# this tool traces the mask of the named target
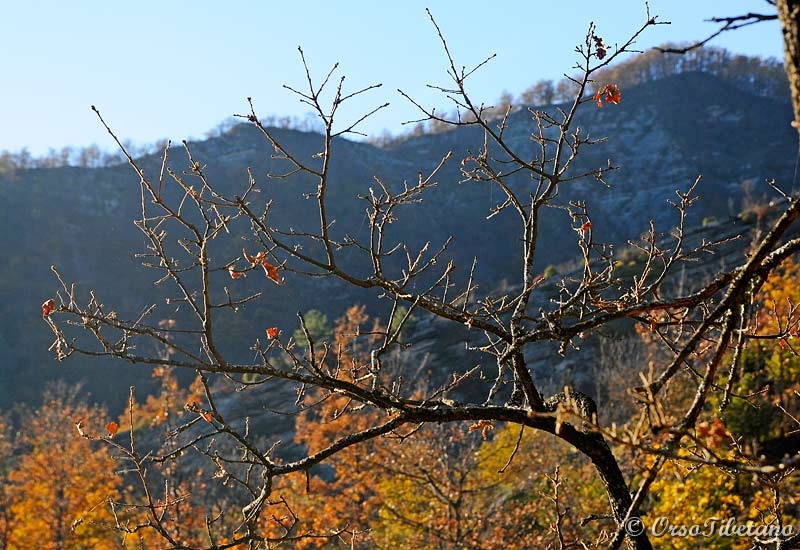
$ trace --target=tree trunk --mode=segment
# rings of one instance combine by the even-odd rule
[[[777,0],[778,15],[780,20],[784,39],[784,63],[791,93],[794,115],[793,125],[800,133],[800,0]],[[782,549],[795,548],[800,539],[800,535],[796,534],[788,539],[780,542],[777,548]]]
[[[632,504],[632,498],[627,484],[616,459],[602,435],[595,433],[584,433],[567,427],[561,435],[563,439],[581,451],[589,457],[604,483],[614,518],[618,525],[622,524]],[[611,543],[610,548],[620,548],[624,540],[630,550],[652,550],[652,545],[649,539],[646,529],[630,531],[626,527],[625,532],[628,536],[616,536]]]
[[[800,0],[777,0],[778,13],[782,28],[784,40],[784,62],[790,88],[794,112],[794,120],[791,124],[800,131]]]

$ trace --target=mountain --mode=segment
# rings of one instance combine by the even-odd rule
[[[652,218],[657,230],[666,234],[677,222],[676,212],[666,202],[703,175],[698,191],[701,199],[692,210],[690,224],[736,223],[734,216],[753,204],[769,202],[765,179],[773,178],[785,189],[793,187],[797,147],[789,102],[750,95],[707,73],[682,73],[623,91],[621,105],[586,106],[577,120],[582,132],[609,140],[583,151],[572,173],[604,166],[609,158],[618,168],[607,176],[609,188],[589,178],[564,185],[558,201],[587,200],[596,238],[621,246],[647,229]],[[153,286],[153,273],[141,267],[144,240],[132,222],[140,215],[141,201],[137,175],[126,165],[89,169],[69,167],[26,170],[0,176],[0,198],[5,210],[0,222],[4,265],[0,278],[0,408],[16,401],[37,401],[43,384],[56,377],[84,381],[97,399],[117,404],[125,399],[130,384],[147,391],[149,368],[78,357],[59,364],[48,350],[52,336],[40,317],[41,303],[61,288],[51,265],[86,298],[92,288],[100,300],[127,317],[135,317],[154,303],[163,317],[175,314],[175,306],[165,305],[163,289]],[[366,194],[377,178],[394,189],[434,168],[448,150],[455,156],[436,177],[439,184],[422,204],[401,209],[392,233],[419,246],[429,240],[435,247],[451,235],[456,236],[448,251],[463,277],[478,253],[477,277],[486,291],[503,283],[519,262],[519,243],[501,237],[514,233],[516,220],[508,212],[487,221],[488,210],[502,199],[490,186],[461,182],[460,161],[482,146],[482,136],[475,128],[465,127],[446,132],[416,136],[386,149],[338,138],[333,145],[330,194],[335,231],[364,239],[368,228],[364,214],[366,203],[356,197]],[[268,180],[264,174],[280,171],[270,144],[252,126],[239,125],[222,136],[188,145],[219,190],[235,194],[246,185],[249,167],[272,203],[276,219],[300,225],[314,219],[312,200],[297,202],[298,193],[314,191],[314,182],[306,178]],[[230,353],[246,357],[253,338],[252,327],[282,326],[290,333],[297,325],[296,312],[316,308],[335,318],[353,303],[376,303],[377,295],[364,297],[334,281],[296,278],[226,323]],[[542,233],[554,236],[542,245],[538,269],[569,262],[578,253],[565,211],[549,208],[542,222]],[[277,140],[299,157],[309,159],[320,149],[320,135],[276,128]],[[527,109],[519,109],[510,116],[507,139],[519,151],[534,154]],[[191,171],[182,147],[173,147],[169,153],[175,172]],[[162,162],[156,155],[139,159],[147,175],[157,177]],[[358,253],[344,259],[358,264]],[[230,251],[231,257],[241,254],[241,248]],[[522,175],[516,185],[527,184]]]

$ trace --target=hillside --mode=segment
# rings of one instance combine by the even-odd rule
[[[796,133],[787,123],[792,119],[790,104],[741,92],[713,76],[701,73],[684,73],[624,91],[621,106],[585,107],[578,125],[595,138],[609,136],[608,141],[584,152],[574,173],[611,162],[620,168],[608,175],[609,188],[586,179],[564,187],[559,199],[562,204],[577,196],[587,201],[597,238],[620,245],[644,231],[652,217],[658,231],[669,232],[677,219],[666,201],[704,175],[699,191],[702,199],[692,213],[694,226],[707,219],[728,220],[753,201],[766,203],[767,177],[791,188],[796,156]],[[86,169],[68,167],[19,171],[0,180],[0,198],[6,209],[1,221],[5,266],[0,277],[0,407],[15,401],[36,401],[46,379],[84,380],[96,398],[114,403],[125,399],[130,384],[146,389],[148,370],[86,359],[59,364],[47,350],[51,334],[40,318],[40,304],[60,287],[49,266],[54,265],[67,282],[78,282],[83,295],[93,288],[99,297],[132,318],[155,302],[166,316],[181,313],[165,304],[148,271],[140,266],[143,241],[132,222],[139,214],[141,201],[137,175],[127,166]],[[442,243],[449,235],[456,237],[448,250],[458,265],[469,266],[476,250],[482,257],[476,274],[484,289],[494,289],[519,260],[517,245],[495,237],[507,233],[516,221],[509,214],[486,221],[489,209],[500,199],[491,188],[460,183],[459,161],[481,146],[482,137],[469,128],[411,138],[388,150],[341,139],[335,143],[332,171],[332,215],[336,220],[336,232],[364,237],[364,203],[356,198],[374,185],[374,176],[393,187],[416,179],[419,170],[431,170],[448,150],[455,156],[438,177],[439,186],[420,207],[400,213],[397,229],[413,243]],[[272,148],[252,127],[241,125],[221,137],[190,144],[195,159],[207,165],[206,174],[232,195],[246,183],[248,167],[261,181],[279,219],[302,224],[313,210],[287,206],[289,197],[310,189],[308,180],[267,180],[265,174],[280,170],[271,156]],[[262,306],[247,309],[226,324],[233,356],[248,353],[251,326],[296,327],[295,312],[318,308],[334,318],[359,298],[330,280],[296,279],[289,282],[277,300],[268,295]],[[277,138],[298,157],[311,158],[319,149],[318,134],[276,129]],[[549,244],[539,257],[539,268],[570,261],[576,253],[573,236],[564,230],[563,239]],[[529,114],[523,108],[512,115],[508,137],[518,151],[532,150],[526,118]],[[545,227],[563,226],[565,212],[553,208],[542,222]],[[180,146],[170,152],[175,172],[189,168]],[[154,156],[141,159],[146,173],[157,176],[161,160]]]

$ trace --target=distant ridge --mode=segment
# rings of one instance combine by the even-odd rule
[[[652,218],[658,231],[668,232],[677,221],[666,201],[704,175],[698,192],[703,198],[692,212],[691,223],[698,226],[713,220],[724,224],[752,204],[769,201],[764,179],[774,178],[785,187],[791,187],[796,156],[796,133],[789,125],[792,109],[781,97],[765,97],[745,92],[718,76],[691,70],[623,89],[621,105],[599,108],[587,104],[578,121],[583,131],[609,141],[585,152],[574,171],[605,165],[609,158],[620,169],[608,175],[609,189],[589,179],[563,186],[559,201],[578,197],[587,200],[597,237],[620,247],[646,229]],[[49,267],[54,264],[66,280],[78,282],[83,293],[96,288],[98,297],[119,308],[120,316],[135,317],[151,304],[144,298],[153,295],[152,274],[138,265],[143,242],[133,224],[141,204],[137,177],[127,165],[89,169],[70,167],[39,168],[0,174],[0,197],[7,210],[0,220],[4,266],[0,276],[0,407],[15,401],[37,401],[44,381],[55,378],[84,379],[96,398],[125,400],[130,384],[145,390],[150,371],[83,359],[59,365],[48,351],[51,334],[40,318],[40,304],[58,291],[58,282]],[[331,173],[331,208],[337,232],[364,238],[364,204],[356,196],[367,193],[376,176],[392,187],[415,181],[419,170],[430,170],[448,150],[455,156],[437,178],[439,185],[419,208],[400,210],[397,225],[414,243],[442,243],[450,234],[456,237],[448,250],[462,274],[473,261],[464,248],[478,249],[483,258],[477,272],[483,288],[491,289],[519,259],[517,245],[495,237],[508,232],[516,222],[511,215],[485,220],[489,208],[501,199],[489,186],[460,182],[459,161],[481,146],[481,135],[470,127],[411,137],[388,148],[339,139],[334,145]],[[267,180],[265,173],[277,171],[271,148],[250,126],[236,126],[221,136],[191,144],[194,157],[207,166],[207,176],[233,194],[246,183],[248,166],[260,181],[261,197],[273,199],[275,215],[298,226],[309,220],[312,204],[289,200],[310,189],[308,180]],[[319,308],[335,319],[357,299],[331,281],[293,279],[278,294],[268,294],[260,307],[248,308],[227,322],[230,349],[247,353],[254,326],[296,327],[295,311]],[[541,223],[558,237],[540,252],[537,269],[570,261],[577,251],[563,211],[551,208]],[[319,134],[279,128],[275,134],[287,148],[305,159],[319,151]],[[516,111],[510,121],[508,137],[519,150],[533,152],[525,109]],[[184,153],[176,146],[169,152],[176,172],[189,168]],[[141,159],[146,173],[156,177],[161,163],[156,154]],[[161,301],[156,314],[166,317],[176,312]],[[527,186],[527,178],[519,178],[515,185]]]

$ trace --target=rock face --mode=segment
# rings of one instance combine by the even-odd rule
[[[647,229],[652,218],[658,231],[666,233],[677,223],[676,212],[666,202],[703,175],[698,191],[702,198],[692,212],[691,224],[727,220],[767,194],[763,180],[771,178],[788,191],[792,187],[797,144],[789,104],[742,93],[712,76],[699,73],[686,73],[624,91],[621,105],[585,106],[578,121],[581,131],[608,140],[584,151],[572,172],[577,173],[611,163],[620,168],[607,176],[608,188],[589,178],[564,185],[558,200],[564,203],[575,197],[587,201],[597,239],[622,245]],[[58,290],[58,282],[49,269],[54,264],[67,281],[78,281],[82,293],[94,288],[102,302],[127,317],[135,317],[152,303],[158,303],[162,317],[172,316],[152,282],[154,277],[134,255],[143,250],[143,241],[133,225],[141,204],[137,175],[127,166],[91,169],[63,168],[22,171],[0,180],[0,198],[6,209],[0,220],[4,266],[0,280],[0,405],[37,399],[44,381],[57,377],[88,380],[95,399],[123,402],[132,383],[145,390],[148,370],[101,361],[71,360],[61,367],[47,351],[50,334],[37,315],[40,303]],[[470,127],[444,133],[414,137],[388,150],[340,139],[334,143],[330,193],[336,232],[362,238],[367,234],[362,195],[375,185],[374,176],[395,189],[435,166],[447,151],[453,151],[453,159],[436,178],[439,183],[420,206],[401,210],[391,238],[435,246],[451,235],[455,238],[448,250],[462,274],[468,270],[474,256],[479,256],[477,276],[486,292],[504,282],[513,285],[514,268],[519,262],[519,243],[503,237],[514,233],[516,220],[509,214],[486,220],[489,209],[501,199],[491,187],[461,182],[459,162],[482,145],[482,135]],[[248,167],[259,180],[262,197],[274,200],[275,221],[299,227],[314,222],[313,201],[296,200],[301,193],[312,191],[315,183],[307,178],[269,180],[264,175],[282,170],[272,158],[273,149],[254,128],[240,125],[223,136],[191,145],[194,157],[207,167],[207,175],[224,192],[234,194],[246,184]],[[357,294],[333,281],[295,279],[267,296],[268,307],[249,308],[228,323],[231,353],[247,355],[254,338],[252,327],[279,326],[291,334],[298,310],[321,309],[333,320],[354,303],[378,304],[378,296]],[[565,213],[551,208],[542,221],[541,233],[547,237],[537,261],[539,269],[571,260],[578,250]],[[277,138],[299,158],[310,159],[321,148],[318,134],[276,129]],[[522,108],[511,116],[507,139],[520,151],[533,153],[528,112]],[[161,160],[152,156],[140,160],[148,176],[157,177]],[[179,148],[172,148],[175,172],[189,168]],[[343,260],[358,264],[356,254]],[[436,351],[446,356],[450,345]],[[522,175],[516,185],[529,184]]]

